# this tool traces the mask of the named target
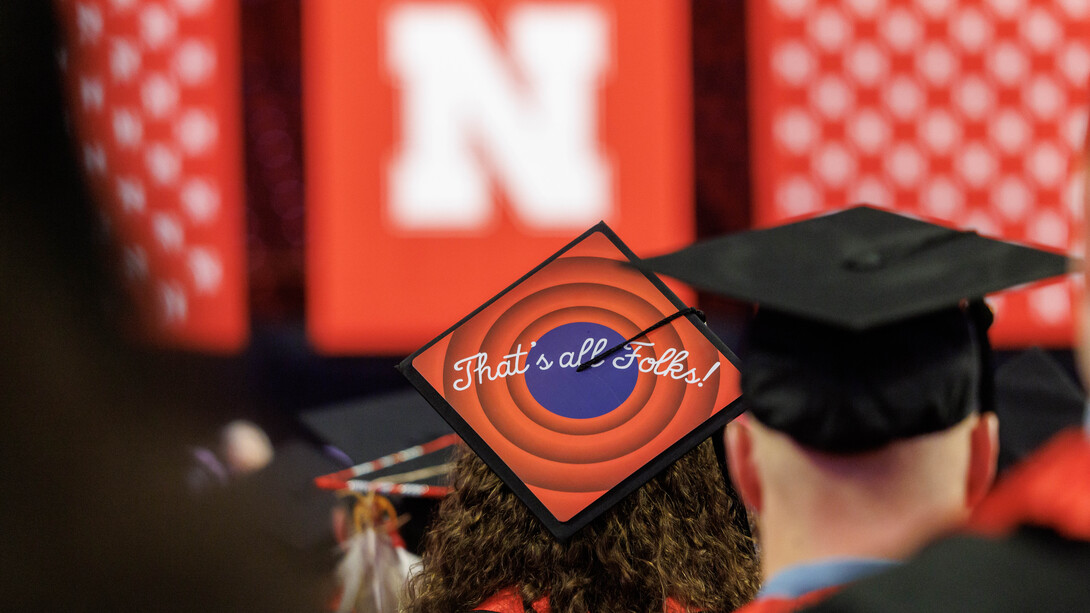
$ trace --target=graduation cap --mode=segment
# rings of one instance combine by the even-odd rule
[[[1084,394],[1070,372],[1054,357],[1040,348],[1031,348],[1009,359],[996,369],[996,412],[1000,419],[998,467],[1001,473],[1021,461],[1059,432],[1082,423],[1085,406]]]
[[[734,355],[708,328],[700,317],[654,276],[629,266],[636,257],[604,223],[597,224],[402,362],[398,368],[437,411],[558,539],[564,540],[626,496],[738,414],[738,373]]]
[[[414,389],[404,389],[309,410],[300,414],[300,420],[319,437],[347,456],[346,463],[352,465],[402,453],[396,463],[388,461],[366,474],[367,479],[380,480],[390,474],[403,474],[407,472],[429,473],[428,469],[451,462],[453,455],[449,446],[438,447],[434,452],[415,454],[406,458],[405,450],[420,448],[453,433],[451,428]],[[412,481],[434,486],[446,485],[445,474],[436,473]]]
[[[644,270],[665,274],[720,295],[757,303],[760,307],[751,325],[742,384],[747,408],[764,424],[787,433],[806,446],[833,452],[851,452],[877,448],[893,440],[945,429],[975,410],[990,408],[991,385],[986,331],[992,316],[980,299],[987,294],[1068,271],[1066,256],[977,235],[867,206],[860,206],[773,228],[749,231],[703,242],[638,264]]]
[[[343,456],[343,464],[334,472],[312,473],[312,484],[324,489],[350,490],[360,492],[374,492],[390,497],[402,519],[408,519],[397,528],[409,551],[420,552],[428,522],[448,484],[448,473],[454,459],[451,437],[456,438],[450,427],[414,389],[407,388],[306,410],[298,417],[314,434],[336,450],[334,454]]]

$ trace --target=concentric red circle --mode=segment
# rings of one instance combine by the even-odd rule
[[[455,407],[494,451],[527,484],[561,492],[588,492],[608,490],[712,415],[718,389],[718,370],[703,386],[648,372],[639,372],[635,389],[618,408],[594,418],[576,419],[561,416],[538,404],[527,388],[524,377],[514,376],[474,381],[475,401]],[[574,321],[604,325],[627,339],[676,311],[676,307],[642,274],[606,257],[573,256],[556,259],[452,333],[444,358],[444,397],[456,397],[454,364],[460,360],[485,352],[493,368],[504,355],[529,352],[534,341],[551,330]],[[641,347],[641,357],[659,359],[667,348],[692,352],[681,363],[686,370],[692,365],[701,377],[721,356],[690,322],[683,318],[653,331],[640,342],[654,342],[654,347]],[[535,367],[522,361],[522,368]]]

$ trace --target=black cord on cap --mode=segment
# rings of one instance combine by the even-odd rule
[[[658,328],[663,326],[680,317],[692,314],[696,315],[701,321],[706,323],[706,317],[703,311],[692,307],[688,307],[664,318],[651,326],[645,329],[628,339],[594,356],[590,359],[577,366],[576,371],[581,372],[604,360],[624,347],[633,341],[644,336]]]

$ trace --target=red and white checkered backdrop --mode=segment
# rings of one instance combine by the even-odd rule
[[[1081,253],[1082,177],[1076,163],[1087,126],[1087,84],[1090,73],[1090,0],[749,0],[748,9],[751,108],[753,124],[754,222],[761,227],[804,214],[866,202],[975,229],[984,234]],[[998,312],[993,337],[999,345],[1069,345],[1072,337],[1072,280],[1009,293],[990,301]]]

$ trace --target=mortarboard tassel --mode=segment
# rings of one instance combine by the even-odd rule
[[[343,590],[336,611],[340,613],[395,613],[399,607],[398,597],[407,577],[407,573],[398,550],[401,540],[397,530],[399,519],[393,506],[385,497],[371,493],[365,494],[350,493],[352,504],[352,533],[341,545],[344,555],[337,568],[336,574]]]

